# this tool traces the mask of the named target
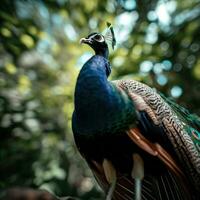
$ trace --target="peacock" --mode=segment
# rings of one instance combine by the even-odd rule
[[[95,53],[83,66],[78,76],[75,89],[74,108],[72,119],[72,126],[75,142],[78,149],[92,171],[99,185],[106,192],[106,200],[199,200],[200,198],[200,118],[196,115],[191,113],[171,100],[168,99],[151,87],[135,80],[121,80],[109,81],[108,78],[111,72],[111,66],[108,59],[109,55],[109,45],[115,46],[116,42],[114,34],[113,28],[109,23],[106,34],[95,32],[90,34],[85,38],[83,38],[79,41],[88,45],[93,49]]]

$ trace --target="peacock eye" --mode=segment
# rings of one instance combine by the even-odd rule
[[[102,36],[98,34],[97,33],[94,37],[95,40],[99,42],[103,42],[104,40],[103,36]]]

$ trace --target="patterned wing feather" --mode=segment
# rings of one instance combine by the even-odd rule
[[[190,182],[192,187],[194,187],[196,191],[200,192],[200,158],[199,137],[200,133],[198,129],[193,128],[186,120],[183,121],[181,117],[177,114],[177,110],[173,110],[174,106],[170,106],[168,102],[163,99],[155,90],[151,88],[146,85],[136,81],[130,80],[122,80],[120,81],[115,81],[114,84],[115,84],[126,92],[132,98],[135,105],[139,113],[145,113],[150,119],[154,126],[158,127],[158,133],[160,129],[160,136],[157,133],[157,138],[162,142],[162,138],[158,138],[161,137],[167,137],[170,142],[173,149],[176,155],[172,155],[172,157],[177,157],[183,169],[184,174],[188,177],[189,182]],[[160,145],[165,145],[164,142]],[[199,123],[198,119],[196,123]]]
[[[173,101],[169,98],[167,98],[162,94],[160,92],[160,95],[170,106],[176,113],[181,119],[183,121],[192,127],[198,130],[199,133],[200,131],[200,116],[199,118],[196,114],[190,113],[190,111],[183,107],[179,105]],[[198,139],[200,140],[200,135]]]

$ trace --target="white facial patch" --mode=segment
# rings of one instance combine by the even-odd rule
[[[104,37],[100,34],[95,34],[91,36],[90,35],[89,39],[94,40],[96,40],[98,42],[104,42],[105,41]]]

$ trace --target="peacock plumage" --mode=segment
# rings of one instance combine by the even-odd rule
[[[86,38],[81,39],[81,43],[85,43],[94,49],[95,55],[86,62],[83,66],[78,77],[75,92],[75,107],[73,115],[72,125],[75,141],[79,150],[91,169],[97,181],[107,195],[106,199],[123,200],[133,199],[138,200],[196,200],[200,199],[200,118],[161,95],[153,89],[142,83],[132,80],[126,80],[108,81],[108,77],[111,72],[111,67],[108,60],[108,45],[107,38],[112,38],[112,47],[115,42],[112,27],[109,26],[107,35],[103,35],[99,33],[92,33]]]

